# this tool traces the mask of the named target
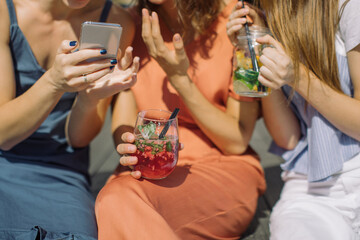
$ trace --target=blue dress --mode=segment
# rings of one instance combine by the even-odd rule
[[[90,184],[88,172],[89,158],[89,148],[73,149],[68,145],[65,136],[65,120],[75,98],[76,93],[65,93],[57,105],[38,129],[29,137],[8,151],[0,151],[0,239],[82,239],[91,240],[97,238],[97,230],[94,211],[94,199],[90,191]],[[28,43],[18,25],[15,10],[12,0],[7,0],[8,8],[11,22],[10,31],[10,46],[13,58],[16,86],[16,96],[23,95],[46,71],[38,64]],[[101,20],[106,20],[111,4],[105,5]]]

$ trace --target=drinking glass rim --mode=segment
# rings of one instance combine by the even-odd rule
[[[145,116],[146,112],[151,112],[149,111],[158,112],[162,112],[167,113],[170,115],[168,116],[169,118],[172,112],[168,111],[169,110],[159,109],[147,109],[145,110],[139,111],[137,115],[139,117],[145,120],[151,121],[155,121],[164,123],[172,121],[177,120],[177,117],[173,119],[157,119],[146,117]]]
[[[243,41],[244,39],[248,39],[249,37],[254,40],[254,39],[259,37],[262,36],[268,35],[272,36],[270,29],[266,27],[258,26],[250,26],[249,29],[250,36],[247,35],[245,29],[243,28],[238,32],[237,39],[239,42],[240,40]]]

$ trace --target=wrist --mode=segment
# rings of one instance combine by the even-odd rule
[[[291,86],[293,87],[295,91],[302,95],[306,92],[307,92],[310,78],[312,77],[311,71],[308,69],[302,64],[300,64],[299,69],[298,77],[298,81],[297,82],[293,82]]]
[[[81,91],[77,93],[77,96],[75,101],[74,108],[79,108],[81,111],[86,112],[96,111],[97,107],[97,105],[99,102],[88,97],[86,93],[83,92],[85,91]]]
[[[63,93],[69,92],[64,85],[65,79],[62,79],[60,82],[59,78],[58,80],[60,73],[55,70],[54,67],[53,67],[46,71],[44,75],[47,81],[46,81],[48,84],[52,89],[54,93],[65,94]]]
[[[190,78],[187,74],[180,75],[176,74],[177,75],[173,75],[169,76],[168,74],[168,79],[172,86],[179,92],[185,91],[188,90],[192,82]]]
[[[64,90],[58,87],[54,80],[50,71],[47,71],[43,76],[36,82],[40,84],[45,88],[43,89],[47,89],[48,92],[56,96],[62,96],[65,92]]]

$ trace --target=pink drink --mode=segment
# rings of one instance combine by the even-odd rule
[[[161,179],[167,177],[174,169],[177,163],[178,155],[178,138],[174,136],[169,135],[162,139],[145,139],[140,135],[136,136],[135,144],[137,147],[137,151],[131,156],[135,156],[138,158],[138,162],[135,166],[135,170],[139,170],[144,178],[153,179]]]

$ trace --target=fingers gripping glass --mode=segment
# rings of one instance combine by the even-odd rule
[[[171,116],[172,112],[156,109],[151,110],[145,110],[138,113],[134,131],[135,137],[135,144],[138,150],[130,156],[136,156],[138,159],[138,163],[134,166],[134,170],[140,171],[142,176],[147,179],[162,179],[168,176],[174,169],[177,163],[178,157],[179,142],[178,135],[178,121],[176,116],[177,112]]]

